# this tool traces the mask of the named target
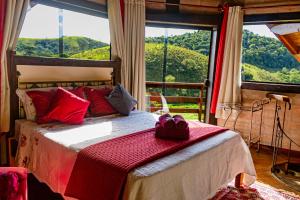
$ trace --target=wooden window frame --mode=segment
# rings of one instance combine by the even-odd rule
[[[281,23],[291,23],[300,22],[300,12],[297,12],[293,13],[281,13],[267,14],[245,15],[244,18],[244,25],[260,25],[268,23],[274,23],[272,24]],[[300,83],[298,84],[286,83],[270,82],[250,81],[242,81],[242,83],[241,88],[244,89],[275,92],[286,93],[300,93]]]
[[[79,13],[97,17],[108,19],[108,12],[107,5],[102,5],[84,0],[34,0],[30,0],[31,5],[34,6],[38,4],[39,4],[59,9],[63,9]],[[109,49],[109,59],[111,60],[112,57],[111,52],[111,43],[109,43],[110,48]],[[59,48],[62,48],[60,47],[61,43],[63,46],[63,38],[58,38],[59,40]],[[29,55],[29,57],[36,57],[47,58],[45,56]],[[58,57],[52,57],[55,58],[64,58],[60,53]],[[62,53],[63,55],[63,50]],[[94,60],[97,61],[99,60]]]
[[[31,2],[33,5],[38,4],[42,4],[44,5],[62,9],[64,9],[80,13],[94,16],[99,17],[108,18],[107,5],[102,5],[84,0],[36,0],[31,0]]]

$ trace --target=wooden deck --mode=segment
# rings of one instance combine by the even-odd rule
[[[200,121],[204,121],[205,119],[205,106],[206,100],[205,96],[206,92],[206,87],[204,83],[194,83],[172,82],[153,82],[147,81],[149,82],[146,82],[147,93],[147,97],[150,101],[149,106],[147,109],[151,112],[155,112],[159,110],[162,110],[163,100],[162,102],[161,92],[154,91],[153,89],[160,89],[164,88],[169,89],[167,88],[179,89],[196,90],[199,95],[197,96],[164,96],[165,99],[167,103],[183,104],[184,105],[180,108],[169,108],[170,113],[197,113],[198,115],[198,120]],[[188,108],[184,107],[185,102],[186,103],[198,104],[197,108]]]

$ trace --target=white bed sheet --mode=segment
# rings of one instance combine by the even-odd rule
[[[232,131],[225,131],[225,132],[200,142],[166,157],[162,158],[138,168],[129,173],[123,197],[125,199],[153,199],[157,200],[162,199],[166,200],[201,199],[207,199],[213,196],[218,189],[233,180],[236,175],[243,172],[247,174],[244,180],[247,185],[252,184],[255,180],[256,174],[251,155],[247,146],[240,136],[240,135]],[[127,117],[123,117],[115,115],[98,118],[88,118],[83,125],[75,126],[56,124],[38,125],[33,122],[25,120],[17,120],[16,125],[16,132],[19,137],[19,146],[16,160],[18,165],[29,168],[36,177],[41,181],[47,183],[53,191],[63,194],[69,179],[78,151],[90,145],[113,138],[154,127],[155,122],[159,116],[146,112],[134,111]]]

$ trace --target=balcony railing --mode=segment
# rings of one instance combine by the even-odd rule
[[[151,82],[147,81],[146,83],[147,93],[147,97],[149,101],[147,110],[151,112],[156,112],[162,110],[164,102],[163,98],[166,100],[167,104],[179,104],[180,106],[176,108],[169,108],[170,113],[193,113],[198,114],[198,121],[205,121],[205,107],[206,97],[205,99],[206,91],[206,87],[204,83],[195,83],[173,82],[165,82],[167,83],[159,82]],[[176,89],[183,89],[188,90],[194,95],[181,95],[181,94],[169,96],[162,96],[162,88],[166,88],[167,90],[171,88]],[[192,107],[194,108],[189,108],[184,104],[193,104],[197,105]]]

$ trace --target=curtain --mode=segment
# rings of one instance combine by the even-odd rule
[[[219,40],[217,56],[216,65],[215,75],[213,89],[212,99],[211,104],[210,113],[215,114],[216,110],[219,92],[220,86],[221,77],[223,61],[224,52],[224,48],[226,36],[227,23],[228,17],[229,6],[226,4],[224,7],[223,17],[222,22],[220,36]]]
[[[14,50],[19,35],[22,27],[27,10],[29,4],[29,0],[1,0],[1,6],[0,23],[1,31],[0,35],[1,37],[0,42],[1,40],[0,53],[1,56],[0,61],[0,70],[1,78],[0,82],[1,86],[0,105],[0,132],[8,132],[10,127],[10,91],[8,74],[8,70],[7,51]],[[2,157],[1,161],[6,162],[3,150],[1,153]],[[5,139],[3,142],[3,136],[1,142],[1,148],[5,147]],[[2,11],[6,14],[3,16]]]
[[[222,112],[221,105],[228,103],[233,104],[237,104],[237,105],[241,103],[241,62],[242,42],[243,20],[243,12],[239,6],[234,7],[230,7],[228,13],[228,18],[226,32],[226,38],[225,40],[224,51],[222,69],[221,79],[216,112],[216,118],[224,117]]]
[[[132,96],[138,100],[138,104],[137,108],[140,110],[145,110],[145,59],[144,54],[145,48],[144,44],[145,32],[145,0],[108,0],[108,13],[110,28],[111,44],[111,48],[112,58],[120,57],[122,59],[121,74],[121,82],[124,87],[132,94]]]
[[[138,104],[137,108],[140,110],[145,110],[145,55],[144,56],[145,50],[145,0],[124,0],[125,6],[124,30],[125,46],[124,52],[125,56],[124,64],[126,69],[125,78],[128,82],[127,87],[133,96],[138,100]]]
[[[120,58],[122,62],[121,65],[121,83],[125,88],[125,85],[128,85],[126,80],[124,76],[125,72],[125,70],[123,62],[124,58],[123,59],[124,41],[123,20],[123,12],[120,12],[125,8],[121,8],[124,6],[124,2],[117,0],[108,0],[108,15],[110,31],[111,49],[111,56],[112,60],[114,60],[118,58]]]

